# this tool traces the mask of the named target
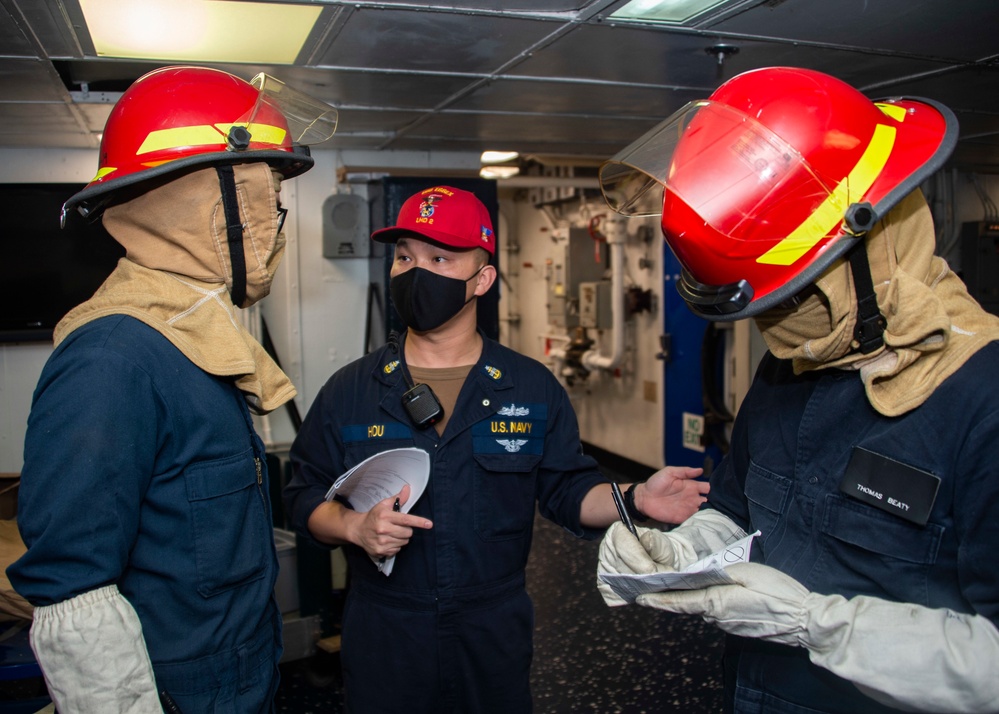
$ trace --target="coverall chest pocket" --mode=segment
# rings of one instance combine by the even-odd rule
[[[752,530],[757,529],[762,532],[761,543],[769,558],[774,556],[783,536],[782,517],[787,508],[792,486],[791,480],[761,467],[751,462],[747,474],[745,489]]]
[[[535,469],[541,458],[541,454],[474,454],[476,463],[474,488],[475,528],[479,536],[488,540],[500,540],[522,537],[529,533],[533,523],[535,508]]]
[[[185,481],[190,509],[199,594],[208,597],[263,577],[269,555],[267,525],[268,519],[258,478],[257,464],[251,448],[236,456],[195,464],[185,472]]]
[[[929,598],[931,570],[956,567],[956,562],[939,563],[939,554],[945,528],[931,522],[924,526],[910,523],[894,515],[842,496],[829,495],[820,530],[831,539],[821,559],[823,567],[842,571],[837,577],[858,593],[879,590],[882,597],[930,606]],[[957,607],[963,607],[959,600],[955,599],[947,604]],[[935,600],[941,595],[935,592]]]

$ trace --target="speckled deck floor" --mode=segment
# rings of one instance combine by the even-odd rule
[[[528,588],[536,607],[535,656],[531,675],[536,714],[715,714],[721,711],[721,634],[698,619],[635,606],[608,609],[594,587],[599,542],[578,541],[547,520],[538,518],[528,572]],[[340,714],[343,710],[340,703],[335,656],[325,661],[302,661],[283,665],[283,680],[277,703],[278,711],[293,714]]]
[[[581,542],[551,523],[539,517],[528,572],[528,587],[536,607],[535,656],[531,675],[536,714],[704,714],[721,712],[721,657],[723,637],[719,631],[704,624],[699,618],[676,615],[638,606],[607,608],[595,587],[599,542]]]

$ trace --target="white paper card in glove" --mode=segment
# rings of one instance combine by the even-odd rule
[[[612,588],[617,595],[628,603],[634,603],[639,595],[670,590],[693,590],[721,584],[730,584],[734,582],[723,569],[727,566],[739,562],[749,562],[751,549],[752,539],[760,534],[760,530],[711,554],[680,571],[662,572],[647,574],[617,573],[598,573],[599,577]]]

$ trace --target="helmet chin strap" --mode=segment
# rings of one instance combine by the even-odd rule
[[[883,335],[886,325],[886,321],[878,306],[866,248],[866,238],[879,217],[869,202],[852,203],[845,212],[844,220],[849,233],[858,239],[854,246],[849,249],[848,256],[858,304],[858,317],[853,336],[859,343],[859,349],[862,354],[868,354],[878,349],[884,344]]]
[[[886,325],[886,320],[879,309],[874,289],[866,247],[866,235],[863,235],[849,251],[848,256],[857,299],[858,317],[853,336],[859,343],[860,353],[868,354],[880,348],[884,343],[883,335]]]
[[[219,177],[226,223],[227,237],[232,275],[232,286],[230,290],[230,294],[233,304],[240,308],[246,299],[247,278],[243,240],[243,226],[240,219],[233,167],[229,164],[217,165],[216,170]]]

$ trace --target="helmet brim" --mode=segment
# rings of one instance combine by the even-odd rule
[[[74,209],[81,215],[91,219],[96,218],[115,193],[123,189],[128,189],[149,181],[188,169],[209,165],[238,164],[262,161],[267,162],[287,179],[300,175],[312,168],[314,161],[307,146],[295,146],[292,152],[285,150],[259,150],[239,152],[224,151],[207,153],[176,159],[148,169],[116,178],[112,177],[99,182],[93,182],[67,200],[62,209],[62,221]]]

